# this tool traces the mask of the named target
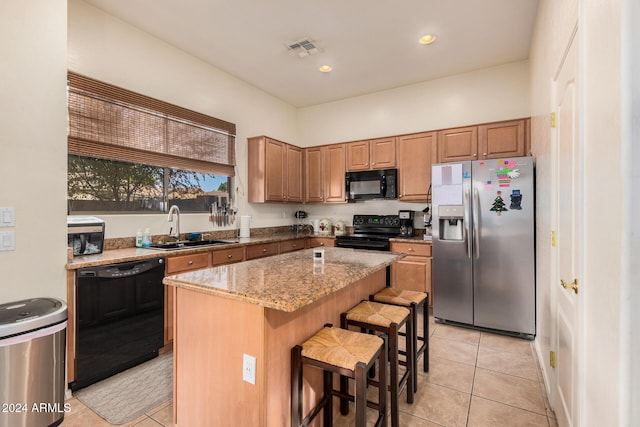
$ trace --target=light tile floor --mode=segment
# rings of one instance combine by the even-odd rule
[[[530,341],[436,323],[430,318],[430,373],[423,373],[420,359],[418,390],[413,404],[406,404],[406,396],[402,396],[400,406],[400,424],[407,427],[464,426],[470,427],[505,426],[557,427],[556,419],[549,406],[537,360]],[[70,401],[71,410],[65,417],[62,427],[106,427],[110,425],[73,397]],[[125,426],[145,427],[173,426],[172,417],[173,406],[170,401],[163,404]],[[341,426],[351,425],[351,417],[338,417],[333,424]],[[375,413],[370,413],[370,418],[375,419]]]

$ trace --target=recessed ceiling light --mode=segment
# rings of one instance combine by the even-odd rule
[[[428,44],[426,45],[433,43],[435,40],[436,39],[434,35],[430,34],[426,34],[421,37],[420,36],[419,43],[424,44]]]
[[[328,73],[332,71],[332,67],[328,65],[321,65],[323,66],[319,67],[319,70],[324,73]]]

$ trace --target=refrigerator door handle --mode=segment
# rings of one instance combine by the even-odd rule
[[[468,215],[470,203],[470,192],[469,188],[466,188],[465,193],[465,203],[464,216],[463,220],[465,225],[465,230],[464,228],[465,236],[464,235],[466,251],[467,258],[471,258],[471,243],[469,225],[469,220]]]
[[[477,188],[474,188],[473,199],[473,224],[475,251],[475,255],[476,259],[480,259],[480,245],[479,222],[478,216],[479,210],[479,193]]]

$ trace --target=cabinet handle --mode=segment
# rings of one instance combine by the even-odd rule
[[[368,162],[363,165],[367,166],[370,165],[368,163]]]
[[[410,252],[414,250],[410,247],[411,248],[408,248],[409,253]]]
[[[228,259],[230,259],[234,256],[230,254],[226,257],[228,257]]]
[[[483,152],[483,156],[486,156],[487,155],[486,151],[484,154]]]
[[[320,243],[320,246],[324,246],[325,244],[324,243]]]
[[[193,263],[192,259],[191,261],[190,259],[188,262],[188,265],[192,265]]]
[[[266,247],[265,249],[264,247],[262,250],[263,253],[267,251]]]
[[[477,153],[475,153],[474,152],[473,157],[477,157]]]
[[[292,244],[293,249],[294,248],[298,246],[296,244]]]
[[[374,162],[372,162],[371,165],[373,166],[377,163]]]

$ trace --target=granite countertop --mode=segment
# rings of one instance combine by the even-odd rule
[[[254,260],[208,268],[165,277],[164,284],[221,296],[232,299],[286,312],[293,312],[372,274],[406,255],[396,253],[328,247],[324,248],[325,264],[315,264],[313,258],[313,249],[307,249]]]
[[[334,237],[332,236],[311,236],[303,234],[301,235],[293,233],[279,233],[272,235],[237,239],[235,243],[222,245],[173,250],[161,250],[141,248],[130,248],[107,250],[100,254],[77,256],[69,260],[66,266],[67,270],[74,270],[80,268],[111,264],[115,263],[132,261],[171,256],[192,254],[202,252],[222,250],[255,244],[277,242],[299,238],[314,237]],[[230,239],[220,239],[225,240],[234,241]]]

